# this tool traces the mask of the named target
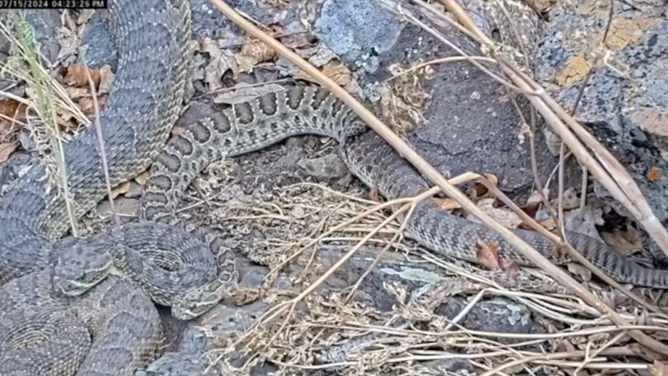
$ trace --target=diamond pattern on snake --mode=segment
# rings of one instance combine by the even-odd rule
[[[313,134],[337,139],[340,155],[353,174],[388,199],[412,196],[429,188],[418,172],[339,100],[320,87],[302,84],[286,85],[286,90],[266,95],[224,111],[213,119],[206,119],[193,124],[165,148],[170,131],[181,112],[190,51],[190,10],[187,0],[109,0],[109,6],[120,62],[109,99],[100,117],[111,182],[114,186],[130,179],[150,167],[150,177],[141,205],[140,220],[84,239],[66,236],[68,223],[64,200],[46,176],[45,166],[37,161],[0,201],[0,371],[1,375],[131,375],[135,370],[142,369],[159,356],[164,340],[154,303],[171,306],[173,317],[192,320],[214,306],[236,283],[238,277],[233,254],[219,237],[200,231],[188,231],[174,216],[175,209],[187,186],[211,161],[257,151],[293,136]],[[532,264],[498,235],[481,224],[466,221],[442,210],[431,200],[420,202],[407,225],[407,235],[435,253],[476,262],[476,237],[498,245],[500,255],[527,266]],[[78,219],[106,196],[106,184],[94,128],[88,127],[64,149],[69,188],[75,203],[75,214]],[[644,268],[594,239],[569,232],[569,240],[586,258],[620,282],[660,288],[668,288],[668,271]],[[518,229],[515,234],[556,263],[564,263],[553,243],[538,233]]]

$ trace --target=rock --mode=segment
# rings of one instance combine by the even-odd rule
[[[577,109],[576,117],[626,168],[637,182],[657,217],[668,224],[668,197],[664,194],[668,188],[668,72],[668,20],[664,17],[668,6],[663,2],[650,2],[634,3],[635,9],[624,3],[614,3],[613,19],[605,47],[600,43],[608,22],[610,3],[587,1],[577,4],[568,1],[557,4],[549,15],[550,19],[543,42],[535,54],[537,79],[565,109],[570,110],[573,106],[588,71],[593,68],[593,73]],[[595,183],[595,192],[601,197],[610,197],[603,187]],[[608,199],[609,203],[624,215],[628,213],[614,199]],[[605,64],[600,58],[606,51],[611,53]]]
[[[304,158],[298,161],[297,165],[307,171],[309,175],[316,177],[329,179],[334,178],[341,178],[348,172],[348,168],[340,157],[335,153],[331,153],[322,157],[309,159]]]
[[[136,198],[130,198],[123,196],[118,196],[114,201],[114,207],[117,214],[121,214],[121,220],[129,220],[129,217],[134,215],[138,212],[139,202]],[[98,215],[109,218],[112,214],[111,205],[109,200],[104,200],[98,205],[97,209]]]
[[[392,49],[405,25],[395,19],[393,15],[381,7],[376,0],[361,0],[352,2],[345,0],[326,0],[323,5],[320,18],[316,22],[316,35],[334,52],[353,66],[363,66],[369,72],[375,72],[378,67],[378,60],[377,55]]]
[[[48,62],[52,64],[56,62],[60,49],[60,45],[57,39],[58,34],[57,30],[62,26],[59,11],[55,10],[29,10],[25,12],[26,21],[31,24],[34,29],[37,41],[37,42],[41,44],[40,52],[45,56]]]
[[[531,333],[536,330],[540,330],[540,326],[532,319],[530,310],[525,306],[518,304],[511,300],[503,298],[495,298],[487,300],[483,300],[474,305],[460,324],[470,330],[507,333]],[[465,299],[456,297],[448,300],[448,302],[436,308],[435,313],[444,316],[450,320],[457,316],[468,303]]]

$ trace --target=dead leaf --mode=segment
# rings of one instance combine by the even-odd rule
[[[337,58],[336,54],[328,47],[323,43],[319,43],[313,47],[300,49],[295,51],[298,55],[304,59],[308,60],[312,65],[318,68],[323,66],[333,60]]]
[[[590,270],[583,266],[579,264],[575,263],[568,263],[567,265],[567,269],[572,273],[578,276],[584,281],[586,282],[591,280],[591,276],[592,274]]]
[[[369,191],[369,199],[372,201],[379,203],[383,202],[382,201],[377,188],[376,186],[372,186],[370,190]]]
[[[491,270],[500,270],[501,268],[498,257],[498,248],[495,244],[486,242],[479,238],[477,238],[478,249],[476,253],[476,258],[479,264]]]
[[[0,113],[3,117],[0,117],[0,139],[3,138],[10,133],[22,129],[22,123],[25,122],[25,115],[26,105],[13,99],[4,99],[0,101]],[[8,119],[13,119],[13,121]]]
[[[293,34],[285,36],[280,38],[281,43],[288,48],[293,50],[302,49],[306,46],[311,45],[305,33],[296,33],[298,34]]]
[[[112,70],[110,65],[104,65],[99,69],[100,77],[100,82],[98,86],[97,93],[99,95],[105,94],[109,93],[113,83],[115,76]]]
[[[171,137],[174,138],[178,137],[179,135],[185,131],[185,127],[176,125],[176,126],[173,127],[171,131]]]
[[[112,189],[112,198],[117,198],[120,194],[124,194],[128,192],[130,187],[130,182],[125,182]]]
[[[539,222],[540,225],[549,231],[555,230],[557,227],[552,217],[551,217],[547,219]]]
[[[100,71],[91,69],[79,64],[73,64],[68,67],[67,72],[63,80],[65,84],[76,87],[84,87],[88,88],[89,86],[88,78],[86,72],[87,68],[89,72],[96,88],[100,85]]]
[[[3,143],[5,144],[0,144],[0,163],[5,162],[14,151],[16,148],[16,144],[12,143]]]
[[[253,69],[258,62],[254,57],[248,56],[241,54],[235,54],[233,59],[236,63],[235,76],[241,73],[252,73]]]
[[[527,200],[524,206],[528,206],[539,205],[542,203],[542,196],[539,191],[535,190],[533,190],[529,198]],[[549,197],[549,189],[545,188],[544,187],[543,192],[545,196],[545,197]]]
[[[144,171],[136,177],[134,179],[139,185],[143,187],[146,183],[148,179],[149,175],[149,171]]]
[[[601,241],[602,240],[595,225],[603,225],[604,223],[602,216],[602,210],[593,208],[589,206],[585,206],[582,210],[580,209],[571,210],[564,213],[564,226],[566,230],[575,232],[592,237]]]
[[[615,294],[607,293],[609,292],[604,291],[602,294],[601,301],[607,306],[613,309],[613,310],[617,308],[618,304],[617,305],[617,300]]]
[[[522,219],[518,215],[512,211],[508,209],[493,208],[493,203],[495,202],[495,198],[487,198],[480,200],[476,205],[487,214],[505,227],[511,229],[515,229],[522,223]],[[477,222],[481,223],[476,217],[472,215],[468,215],[466,219]]]
[[[331,60],[321,68],[322,73],[350,93],[355,94],[359,92],[360,88],[356,80],[353,79],[351,71],[341,62],[337,60]],[[316,80],[304,71],[300,71],[293,77],[296,79],[300,79],[316,83]]]
[[[651,181],[657,181],[659,178],[659,169],[655,166],[651,166],[647,174],[647,178]]]
[[[636,233],[631,234],[628,232],[615,229],[613,233],[603,232],[599,233],[606,243],[616,250],[625,255],[630,255],[643,249],[642,238],[640,233],[634,229]]]
[[[214,91],[219,90],[222,86],[220,79],[226,71],[232,69],[235,77],[238,77],[238,69],[229,64],[234,61],[234,59],[230,59],[221,51],[216,42],[208,38],[207,38],[201,43],[200,50],[203,52],[208,54],[210,58],[208,63],[204,70],[204,78],[203,80],[208,86],[209,91]]]
[[[81,99],[81,98],[90,97],[90,93],[88,89],[89,88],[73,87],[65,87],[65,90],[69,98],[73,100],[74,101]]]
[[[223,104],[235,104],[247,102],[270,93],[274,93],[287,90],[283,86],[276,84],[269,84],[260,86],[246,87],[239,83],[236,88],[233,90],[218,94],[213,100],[214,103]]]
[[[246,38],[243,43],[241,49],[240,54],[248,57],[252,57],[255,61],[255,64],[265,62],[272,61],[277,55],[276,51],[263,42],[257,39],[251,38]]]
[[[665,363],[658,360],[654,360],[653,364],[649,365],[649,372],[650,376],[668,376],[668,364]]]
[[[499,258],[501,269],[511,278],[516,278],[520,270],[520,266],[519,265],[516,261],[508,259],[503,258]]]
[[[461,208],[461,205],[455,200],[451,198],[447,198],[443,199],[439,198],[435,198],[434,200],[438,206],[442,209],[450,211],[450,210],[459,209]]]
[[[79,100],[78,103],[81,110],[91,121],[94,121],[95,115],[95,111],[93,99],[92,97],[84,97]],[[106,95],[97,98],[98,102],[99,111],[101,112],[104,107],[106,103],[107,97]]]

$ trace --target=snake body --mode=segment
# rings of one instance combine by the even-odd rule
[[[0,365],[1,375],[130,375],[137,369],[143,368],[160,354],[162,337],[158,314],[152,302],[173,306],[173,316],[186,319],[198,315],[218,301],[201,301],[205,298],[218,298],[227,272],[219,267],[229,264],[228,257],[211,253],[212,249],[221,249],[220,244],[179,227],[147,222],[129,224],[92,237],[60,239],[68,229],[66,202],[42,162],[37,162],[11,187],[0,202]],[[119,55],[119,66],[107,104],[100,115],[110,181],[113,186],[130,179],[148,168],[166,142],[171,128],[181,112],[190,55],[190,8],[187,0],[111,0],[109,10]],[[74,139],[64,145],[64,157],[75,218],[79,218],[107,195],[106,186],[95,127],[87,127]],[[111,276],[112,266],[123,276]]]
[[[136,176],[154,163],[140,214],[147,222],[130,225],[88,239],[61,238],[68,229],[66,204],[41,164],[36,164],[7,192],[0,204],[0,298],[0,326],[7,331],[0,336],[0,372],[4,374],[51,374],[130,375],[133,369],[142,368],[159,353],[160,334],[158,320],[148,296],[158,302],[174,298],[167,290],[191,284],[178,273],[179,266],[199,265],[202,270],[192,271],[201,278],[180,297],[191,303],[219,294],[233,255],[224,252],[219,237],[202,238],[168,226],[185,189],[207,164],[223,157],[233,157],[262,149],[294,135],[313,134],[331,137],[339,142],[341,157],[353,173],[388,199],[415,195],[427,189],[428,184],[401,156],[338,99],[319,87],[297,85],[234,106],[215,117],[192,125],[163,150],[172,126],[180,114],[189,57],[190,22],[189,5],[186,0],[110,0],[109,5],[117,39],[119,69],[105,109],[100,116],[111,184],[115,186]],[[432,200],[419,203],[408,224],[408,235],[437,253],[476,262],[476,237],[498,245],[500,255],[526,265],[532,264],[494,232],[479,224],[469,222],[441,210]],[[89,127],[64,147],[65,165],[77,219],[106,196],[106,183],[94,128]],[[570,232],[567,237],[588,259],[619,281],[654,287],[668,288],[668,271],[645,269],[593,239]],[[110,256],[125,265],[125,278],[108,276],[74,288],[83,290],[78,297],[67,297],[54,290],[52,266],[61,265],[61,276],[81,281],[73,264],[60,265],[70,257],[93,274],[105,275],[107,247],[120,247]],[[551,241],[536,233],[519,230],[515,232],[536,249],[556,262],[563,262]],[[188,237],[193,242],[187,253],[213,249],[214,254],[196,256],[197,264],[184,255],[173,257]],[[159,244],[149,238],[162,228],[175,233]],[[151,281],[151,273],[166,272],[162,286]],[[157,262],[142,261],[142,253],[155,256]],[[193,307],[181,306],[185,314]],[[53,369],[59,365],[69,372]],[[59,359],[71,359],[60,365]],[[62,279],[56,286],[66,286]]]
[[[387,199],[416,196],[430,187],[423,177],[382,138],[365,124],[351,109],[325,89],[311,85],[294,85],[277,92],[267,94],[246,103],[239,103],[211,118],[204,119],[189,128],[164,150],[152,166],[142,206],[146,217],[159,221],[172,215],[185,189],[207,164],[224,157],[233,157],[260,150],[292,136],[311,134],[331,137],[338,141],[340,155],[350,170],[369,187],[374,188]],[[406,227],[407,235],[435,253],[477,263],[478,239],[498,246],[500,257],[515,261],[523,266],[534,266],[532,262],[506,242],[500,235],[485,226],[448,213],[439,207],[434,200],[425,200],[417,205]],[[643,267],[595,239],[569,230],[566,234],[569,241],[583,256],[618,282],[657,288],[668,288],[668,271]],[[569,261],[548,238],[536,232],[518,229],[514,233],[556,264],[563,264]]]

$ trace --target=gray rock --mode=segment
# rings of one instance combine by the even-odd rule
[[[327,0],[323,5],[320,18],[316,22],[316,34],[324,43],[338,55],[354,65],[365,66],[369,72],[375,72],[378,66],[378,60],[376,56],[393,48],[404,26],[394,18],[392,14],[382,8],[376,0],[349,1],[345,0]]]
[[[297,162],[297,165],[307,171],[308,174],[315,177],[331,179],[329,178],[338,178],[342,177],[348,173],[348,169],[346,165],[336,153],[331,153],[322,157],[309,159],[302,159]]]
[[[474,305],[460,324],[470,330],[491,332],[514,333],[531,333],[537,330],[541,330],[540,326],[532,319],[530,310],[526,307],[504,298],[493,298],[493,299],[481,301]],[[451,319],[457,316],[467,304],[468,302],[460,298],[452,298],[447,303],[443,304],[436,309],[435,313]]]
[[[607,64],[600,64],[596,67],[579,104],[576,117],[627,169],[639,185],[655,214],[663,223],[668,223],[668,197],[664,194],[668,188],[668,78],[665,73],[668,69],[668,20],[664,17],[668,7],[665,2],[635,4],[635,10],[622,3],[615,3],[613,26],[608,37],[607,47],[612,53]],[[536,77],[568,111],[573,106],[583,82],[587,67],[593,65],[594,60],[593,51],[599,39],[585,37],[589,35],[602,35],[606,27],[609,10],[605,7],[591,7],[585,4],[579,6],[564,2],[556,6],[550,13],[550,22],[546,30],[544,41],[536,53]],[[594,190],[601,198],[610,196],[600,185]],[[610,199],[609,203],[624,215],[628,213],[614,200]]]
[[[41,46],[40,51],[51,64],[55,63],[60,49],[60,45],[57,39],[57,29],[61,27],[60,13],[56,10],[30,10],[25,12],[26,21],[31,24],[34,29],[37,41]]]

